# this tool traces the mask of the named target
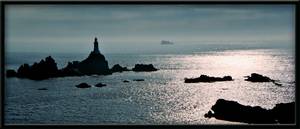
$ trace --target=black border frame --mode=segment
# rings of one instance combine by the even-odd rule
[[[249,1],[211,1],[207,0],[203,1],[150,1],[124,1],[119,1],[0,1],[1,11],[1,38],[0,36],[1,41],[0,46],[1,44],[1,66],[0,68],[1,74],[0,78],[1,84],[0,88],[1,92],[1,120],[0,127],[5,128],[12,127],[17,128],[21,127],[22,128],[27,127],[31,128],[48,127],[61,127],[82,128],[86,127],[93,128],[95,127],[98,128],[154,128],[158,127],[165,128],[197,128],[201,127],[208,128],[300,128],[298,121],[299,115],[299,111],[297,110],[297,106],[299,109],[299,88],[297,88],[297,84],[298,84],[296,80],[300,80],[297,74],[298,70],[297,69],[298,60],[299,61],[297,51],[299,39],[297,36],[299,29],[298,20],[299,22],[299,1],[261,1],[257,0]],[[261,125],[257,124],[251,125],[219,125],[218,124],[214,125],[52,125],[48,124],[42,125],[32,125],[28,124],[20,125],[4,125],[4,113],[5,113],[4,109],[5,85],[5,48],[5,5],[28,5],[30,4],[37,5],[43,5],[48,4],[59,5],[64,4],[71,5],[75,5],[82,4],[80,5],[97,4],[116,4],[143,5],[141,4],[150,5],[155,5],[160,4],[164,5],[166,4],[170,5],[183,4],[212,4],[210,5],[216,4],[220,4],[224,5],[229,4],[234,5],[257,4],[261,5],[262,4],[274,5],[279,4],[286,4],[295,6],[295,39],[294,38],[295,44],[295,79],[296,83],[295,90],[295,99],[296,105],[295,124],[285,124]]]

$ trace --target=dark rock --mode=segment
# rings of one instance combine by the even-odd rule
[[[74,76],[91,75],[95,74],[100,75],[107,75],[111,74],[114,72],[130,71],[125,67],[123,67],[118,64],[114,65],[110,70],[108,64],[108,63],[105,58],[100,52],[98,48],[98,43],[97,38],[95,38],[94,45],[94,50],[91,52],[87,58],[80,62],[78,61],[68,62],[67,66],[66,67],[59,70],[56,63],[54,59],[50,56],[44,59],[39,62],[35,62],[32,66],[27,65],[29,64],[24,64],[19,67],[16,73],[16,74],[12,71],[7,71],[7,76],[9,77],[16,76],[20,78],[26,78],[34,80],[41,80],[56,77]],[[134,68],[132,69],[135,71],[155,71],[159,69],[154,68],[152,64],[147,65],[143,64],[136,64]]]
[[[152,71],[156,71],[159,69],[153,68],[155,67],[151,64],[136,64],[134,68],[132,70],[136,72],[141,72],[143,71],[148,72]]]
[[[94,49],[89,55],[86,59],[80,62],[79,62],[77,67],[74,68],[76,68],[82,73],[86,75],[96,74],[101,75],[106,75],[111,74],[111,72],[108,66],[108,63],[105,58],[104,55],[101,54],[98,47],[98,43],[97,38],[95,38],[94,43]]]
[[[87,83],[80,83],[80,84],[75,86],[78,88],[90,88],[92,86],[87,84]]]
[[[118,64],[115,65],[111,68],[111,72],[119,72],[128,71],[130,70],[126,68],[128,67],[123,67]]]
[[[133,79],[133,81],[144,81],[144,79]]]
[[[252,73],[251,76],[245,76],[248,78],[244,80],[247,80],[245,81],[258,82],[270,82],[273,80],[269,78],[269,77],[261,75],[256,73]]]
[[[79,71],[78,67],[79,63],[79,61],[75,61],[71,62],[68,62],[67,66],[59,71],[59,76],[63,77],[66,76],[80,76],[84,75],[83,73]]]
[[[253,107],[251,106],[245,106],[238,103],[234,101],[230,101],[222,99],[218,99],[220,100],[217,100],[216,104],[212,106],[211,111],[204,115],[207,118],[215,117],[217,119],[231,121],[249,123],[263,124],[280,123],[294,123],[295,121],[294,117],[295,115],[295,103],[277,104],[274,108],[269,110],[262,108],[258,106]]]
[[[255,82],[272,82],[276,85],[280,86],[283,85],[278,83],[274,80],[269,78],[269,77],[261,75],[256,73],[252,73],[251,76],[244,76],[248,78],[244,80],[246,81]]]
[[[27,65],[29,64],[24,64],[20,66],[17,73],[17,77],[24,78],[28,78],[34,80],[41,80],[57,76],[58,70],[57,65],[54,60],[51,56],[49,56],[44,59],[46,60],[42,60],[38,63],[36,62],[31,66]]]
[[[67,66],[64,68],[69,69],[74,69],[78,68],[80,62],[78,61],[74,61],[72,62],[68,62]]]
[[[98,87],[102,87],[107,85],[106,84],[100,83],[99,83],[94,86]]]
[[[17,76],[21,78],[29,77],[30,73],[30,66],[28,64],[24,64],[20,66],[17,71]]]
[[[233,80],[231,76],[224,76],[223,78],[219,77],[212,77],[205,75],[201,75],[200,77],[196,78],[187,78],[183,79],[186,80],[183,82],[188,83],[192,83],[205,82],[209,82],[224,81],[233,81]]]
[[[17,72],[14,70],[9,69],[9,70],[6,71],[6,77],[16,77],[17,76]]]
[[[100,53],[91,52],[89,56],[85,60],[81,61],[78,65],[78,70],[82,73],[86,75],[96,74],[101,75],[106,75],[111,74],[111,73],[108,66],[108,62],[106,61],[104,56]]]
[[[60,76],[75,76],[90,75],[94,74],[101,75],[106,75],[111,74],[111,72],[108,66],[108,62],[105,59],[104,55],[103,55],[99,52],[92,51],[86,59],[80,62],[78,61],[68,62],[68,65],[60,71]]]
[[[40,88],[37,90],[49,90],[46,88]]]
[[[77,69],[67,69],[63,68],[65,69],[61,69],[59,72],[58,76],[62,77],[71,76],[81,76],[85,75],[82,73]]]
[[[295,102],[290,102],[292,103],[282,103],[276,104],[276,106],[272,109],[272,113],[273,113],[275,118],[278,123],[286,123],[284,124],[294,123],[295,121]]]
[[[213,113],[211,111],[207,111],[209,112],[204,115],[205,118],[209,118],[213,117]]]
[[[105,58],[100,52],[98,48],[98,43],[96,38],[95,37],[94,48],[94,49],[86,59],[80,62],[78,61],[69,62],[67,66],[64,68],[60,70],[58,70],[57,65],[54,59],[50,56],[39,62],[35,62],[32,66],[27,65],[29,64],[24,64],[22,65],[18,68],[16,76],[22,78],[26,78],[34,80],[41,80],[50,78],[55,77],[76,76],[89,75],[93,74],[104,75],[111,74],[111,72],[108,66],[108,62],[105,59]],[[13,71],[8,71],[8,77],[13,76],[15,76],[14,75]]]
[[[122,81],[125,83],[129,83],[129,81],[127,80]]]

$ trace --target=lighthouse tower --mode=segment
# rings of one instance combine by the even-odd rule
[[[100,52],[98,46],[98,42],[96,37],[95,36],[94,45],[94,51],[92,52],[99,54]]]

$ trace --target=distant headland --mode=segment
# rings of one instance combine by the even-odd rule
[[[87,58],[82,61],[78,61],[68,62],[67,66],[61,69],[58,69],[57,65],[54,59],[50,56],[46,57],[45,60],[43,58],[39,63],[35,62],[31,67],[29,64],[24,64],[19,67],[17,71],[10,69],[6,71],[6,76],[9,77],[13,77],[26,78],[34,80],[41,80],[56,77],[76,76],[91,75],[95,74],[98,75],[107,75],[111,74],[115,72],[131,71],[140,72],[148,72],[155,71],[159,70],[156,68],[151,64],[136,64],[134,68],[131,70],[125,67],[123,67],[118,64],[114,65],[111,69],[109,68],[108,63],[104,56],[100,51],[98,46],[99,46],[97,38],[95,38],[94,41],[94,46],[93,50],[89,55]]]
[[[161,45],[173,45],[174,43],[170,41],[162,40],[161,43]]]

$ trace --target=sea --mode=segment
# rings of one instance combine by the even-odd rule
[[[260,48],[208,49],[204,50],[196,49],[192,51],[178,52],[180,51],[161,53],[103,53],[107,60],[110,68],[115,64],[119,64],[128,68],[133,68],[135,64],[152,64],[160,70],[152,72],[135,72],[131,71],[119,73],[114,73],[111,75],[98,75],[75,77],[69,77],[51,78],[46,80],[38,81],[16,78],[5,78],[4,111],[4,125],[219,125],[244,124],[246,123],[233,122],[218,120],[214,118],[205,118],[204,114],[208,112],[218,99],[224,99],[234,101],[244,105],[256,106],[260,106],[267,109],[272,109],[277,103],[286,103],[295,101],[295,48],[291,48]],[[59,69],[65,67],[68,61],[80,61],[84,59],[88,56],[89,52],[83,53],[36,53],[28,52],[24,53],[16,52],[7,52],[5,56],[5,69],[16,69],[23,63],[33,64],[50,55],[56,60]],[[221,77],[229,75],[233,77],[234,81],[207,83],[184,83],[184,78],[198,77],[202,74]],[[277,86],[272,83],[256,83],[244,81],[245,77],[252,73],[258,73],[279,81],[283,86]],[[83,82],[93,85],[101,82],[108,86],[102,87],[94,87],[83,89],[74,87]],[[144,81],[132,81],[135,79],[144,79]],[[49,90],[37,90],[40,88],[46,88]],[[123,83],[126,79],[130,83]]]

